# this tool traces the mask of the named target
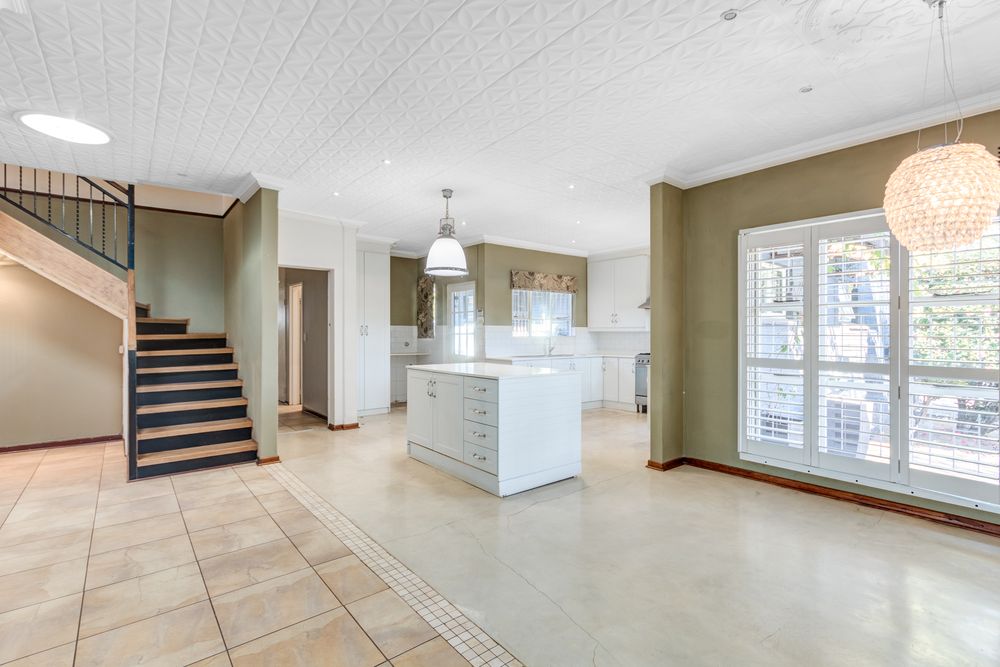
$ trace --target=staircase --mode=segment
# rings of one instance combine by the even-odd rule
[[[136,477],[141,478],[255,460],[257,456],[257,443],[251,439],[252,422],[247,416],[247,399],[242,396],[242,381],[237,376],[238,366],[233,360],[234,349],[227,346],[226,333],[188,333],[189,319],[151,318],[150,305],[136,303],[136,341],[137,345],[136,394]]]

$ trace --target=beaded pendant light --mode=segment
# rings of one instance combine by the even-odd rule
[[[980,239],[1000,209],[1000,163],[983,145],[960,142],[962,121],[960,107],[956,140],[942,145],[920,150],[918,132],[918,152],[902,161],[890,177],[885,188],[884,210],[889,228],[902,245],[911,251],[943,250],[968,245]],[[925,0],[929,6],[937,8],[939,29],[944,57],[944,76],[958,105],[948,61],[950,46],[945,36],[944,16],[945,0]]]

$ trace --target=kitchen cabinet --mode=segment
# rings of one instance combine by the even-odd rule
[[[638,307],[649,295],[649,258],[645,255],[634,256],[588,262],[588,328],[593,331],[647,331],[649,327],[648,311]]]
[[[621,403],[634,404],[635,400],[635,364],[634,359],[622,358],[618,358],[618,393],[617,402]]]
[[[619,359],[614,357],[604,357],[602,365],[603,374],[602,397],[603,401],[608,402],[618,402],[619,382],[620,377],[619,370]]]
[[[368,415],[388,412],[391,403],[390,378],[389,276],[389,255],[385,253],[360,251],[357,258],[358,272],[358,319],[359,323],[358,368],[358,415]]]
[[[580,374],[575,372],[555,372],[530,367],[484,363],[459,363],[408,367],[407,450],[410,456],[496,495],[504,496],[578,475],[581,469],[581,445]],[[557,360],[559,365],[572,364],[575,360]]]

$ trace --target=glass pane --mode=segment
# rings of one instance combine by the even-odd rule
[[[820,240],[818,248],[818,312],[819,358],[824,361],[864,363],[888,363],[890,340],[890,233],[877,233]]]
[[[802,243],[781,247],[752,249],[748,252],[746,283],[746,324],[747,356],[753,358],[770,358],[803,359],[803,283],[804,260]]]
[[[890,388],[888,375],[834,372],[820,372],[818,380],[818,431],[820,452],[883,463],[890,462]]]
[[[909,461],[911,467],[998,484],[1000,477],[1000,416],[997,411],[1000,404],[1000,384],[993,382],[976,382],[925,377],[911,377],[909,385]]]
[[[747,368],[746,409],[746,430],[748,439],[799,448],[803,447],[803,418],[804,412],[803,389],[803,371],[760,368]]]

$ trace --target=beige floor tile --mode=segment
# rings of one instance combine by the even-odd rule
[[[415,611],[393,591],[385,590],[347,605],[348,610],[385,655],[391,659],[439,635]]]
[[[337,600],[312,569],[306,569],[240,589],[214,599],[213,603],[227,645],[231,648],[340,606]]]
[[[189,667],[230,667],[232,663],[227,652],[223,652],[191,664]]]
[[[273,518],[287,535],[293,535],[318,529],[324,527],[322,523],[310,512],[304,508],[300,508],[271,514]]]
[[[308,567],[308,564],[289,540],[283,537],[281,539],[199,561],[209,593],[213,598],[237,589],[280,576]]]
[[[384,581],[374,573],[354,555],[350,555],[316,566],[316,571],[331,589],[340,601],[345,605],[388,588]]]
[[[197,557],[201,560],[283,538],[284,534],[268,515],[223,525],[189,534]]]
[[[127,502],[103,506],[98,509],[95,521],[95,527],[99,528],[177,512],[179,508],[176,498],[172,495],[160,495]]]
[[[251,492],[258,496],[267,495],[279,492],[286,492],[285,487],[265,472],[266,477],[258,478],[243,478],[245,484]]]
[[[35,521],[29,520],[17,522],[6,521],[0,529],[0,550],[4,550],[12,546],[27,542],[51,538],[93,528],[94,510],[90,508],[64,511],[58,514],[52,515],[41,521]],[[16,505],[13,511],[17,510]]]
[[[168,477],[160,479],[151,479],[138,481],[122,486],[101,489],[98,499],[98,507],[128,502],[132,502],[149,498],[173,494],[173,487]]]
[[[15,508],[7,517],[7,522],[36,521],[41,520],[46,521],[54,515],[69,511],[93,510],[96,504],[97,494],[96,489],[81,493],[73,494],[50,499],[19,500]]]
[[[273,479],[271,475],[266,471],[266,466],[259,466],[254,464],[246,465],[237,465],[232,468],[236,475],[245,480]]]
[[[266,510],[254,499],[231,506],[211,506],[201,507],[184,511],[183,515],[189,531],[193,532],[252,518],[266,515]]]
[[[195,557],[188,536],[186,534],[111,551],[90,557],[86,585],[87,590],[96,588],[194,561]]]
[[[204,489],[195,487],[177,492],[178,501],[182,510],[187,510],[209,506],[228,506],[245,502],[255,497],[246,486],[242,480],[236,478],[231,482],[227,482]]]
[[[76,636],[82,594],[76,594],[26,607],[0,614],[0,663],[31,655],[75,640]]]
[[[86,557],[19,572],[0,577],[0,613],[77,593],[82,592],[87,564]]]
[[[317,530],[301,533],[291,536],[291,540],[306,559],[313,566],[346,556],[351,555],[351,551],[335,536],[334,536],[326,527]]]
[[[97,634],[207,599],[207,595],[201,573],[197,563],[188,563],[183,565],[87,591],[84,596],[80,626],[80,638]]]
[[[81,640],[78,645],[76,663],[77,667],[120,665],[185,665],[219,653],[224,648],[210,603],[206,601],[191,605]]]
[[[75,642],[71,642],[66,644],[7,663],[3,667],[72,667],[75,654]]]
[[[186,529],[182,516],[179,512],[156,516],[99,528],[94,531],[91,554],[95,555],[148,542],[184,534]]]
[[[385,658],[345,609],[338,608],[257,639],[232,650],[231,659],[235,667],[267,667],[272,665],[297,666],[325,665],[331,667],[372,667],[383,662]]]
[[[257,496],[258,500],[265,508],[269,512],[273,514],[275,513],[302,508],[301,504],[288,491],[282,490],[277,492],[265,494]]]
[[[88,529],[53,537],[0,548],[0,576],[87,556],[92,532]]]
[[[470,663],[445,640],[441,637],[437,637],[412,649],[392,659],[392,667],[467,667]]]
[[[211,470],[190,472],[171,476],[171,480],[176,492],[180,492],[194,488],[207,489],[220,484],[232,483],[238,477],[231,467]]]
[[[30,485],[24,489],[20,497],[20,501],[27,502],[38,500],[58,498],[66,496],[92,492],[100,488],[95,474],[94,478],[81,482],[70,483],[64,479],[62,484],[57,482],[49,485]]]

